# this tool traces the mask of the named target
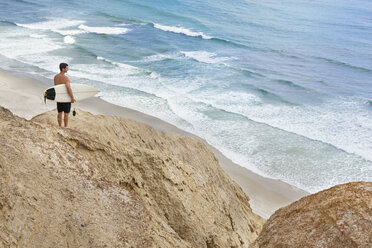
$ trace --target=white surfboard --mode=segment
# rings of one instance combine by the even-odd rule
[[[44,94],[44,98],[50,100],[58,102],[71,102],[71,100],[70,96],[67,91],[66,85],[65,84],[61,84],[49,88],[45,90]],[[95,95],[100,92],[96,88],[83,84],[72,83],[70,84],[73,95],[76,101],[80,101],[81,100],[86,99]]]

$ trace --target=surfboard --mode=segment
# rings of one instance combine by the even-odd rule
[[[46,99],[58,102],[71,102],[71,99],[69,93],[68,95],[67,89],[65,84],[61,84],[49,88],[45,90],[44,95],[44,97],[45,101]],[[95,95],[100,91],[91,86],[83,84],[71,83],[70,85],[73,93],[73,95],[76,101],[80,101],[81,100],[86,99]]]

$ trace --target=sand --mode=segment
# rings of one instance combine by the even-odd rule
[[[203,140],[214,153],[218,159],[221,166],[230,176],[243,190],[250,198],[250,203],[252,208],[255,213],[266,219],[273,214],[276,210],[293,202],[309,194],[309,193],[281,181],[263,177],[233,162],[216,149]],[[14,114],[29,120],[37,115],[51,110],[56,108],[55,102],[48,102],[44,104],[42,95],[45,88],[52,86],[53,82],[47,83],[43,80],[39,80],[23,74],[12,72],[8,72],[0,69],[0,105],[10,110]],[[175,133],[193,137],[200,138],[192,134],[180,129],[173,125],[159,119],[131,109],[118,106],[107,102],[97,97],[94,97],[77,103],[75,107],[96,114],[100,114],[118,116],[140,122],[149,125],[158,130],[170,133]],[[70,121],[73,122],[74,118],[70,115]]]

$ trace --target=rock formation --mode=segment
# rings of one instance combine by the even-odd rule
[[[227,175],[220,167],[217,160],[200,140],[157,131],[146,125],[116,117],[92,115],[78,110],[78,116],[70,122],[71,128],[57,128],[56,123],[56,112],[49,112],[28,121],[16,116],[0,107],[0,247],[249,247],[259,234],[264,221],[253,213],[249,205],[249,199],[244,193]]]
[[[372,247],[372,182],[356,182],[336,186],[330,189],[305,197],[294,203],[277,211],[265,224],[263,229],[259,237],[255,243],[254,247],[276,248],[281,247],[315,247],[340,248],[349,247],[368,248]]]

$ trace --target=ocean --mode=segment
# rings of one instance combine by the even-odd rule
[[[352,181],[372,181],[372,3],[368,0],[355,0],[301,1],[289,0],[277,1],[237,0],[233,1],[155,0],[150,1],[118,0],[96,1],[0,0],[0,67],[6,70],[20,72],[42,78],[51,84],[60,62],[68,62],[70,82],[89,84],[101,90],[100,97],[109,102],[155,116],[203,138],[236,163],[264,176],[281,180],[312,193],[339,184]]]

